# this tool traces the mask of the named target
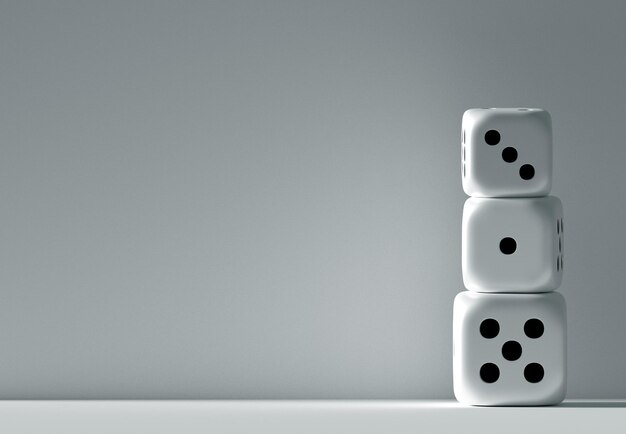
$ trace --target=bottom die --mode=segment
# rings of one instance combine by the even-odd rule
[[[564,297],[557,292],[528,294],[480,293],[465,291],[457,294],[454,303],[453,338],[453,369],[454,393],[458,401],[465,404],[484,406],[511,405],[556,405],[564,399],[566,388],[566,310]]]

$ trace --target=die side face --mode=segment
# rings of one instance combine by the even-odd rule
[[[462,123],[461,167],[463,188],[467,195],[477,197],[519,197],[544,196],[548,194],[551,188],[552,172],[552,134],[551,117],[547,111],[539,109],[517,109],[496,108],[492,109],[470,109],[464,113]]]
[[[561,202],[557,197],[548,196],[537,198],[496,199],[484,198],[468,198],[463,209],[462,237],[462,270],[464,284],[468,290],[479,292],[545,292],[554,290],[561,284],[563,271],[563,214]]]
[[[566,390],[566,318],[564,297],[557,293],[531,294],[483,294],[463,292],[455,297],[453,330],[454,336],[454,394],[460,402],[472,405],[547,405],[559,403],[564,399]]]

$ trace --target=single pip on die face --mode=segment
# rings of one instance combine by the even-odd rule
[[[461,156],[461,165],[463,189],[467,195],[477,197],[526,197],[547,195],[551,189],[552,169],[552,131],[551,118],[548,112],[542,109],[518,108],[503,108],[481,109],[468,109],[462,117]]]
[[[563,211],[561,201],[554,196],[524,198],[469,198],[466,202],[463,211],[462,234],[462,271],[464,284],[468,290],[479,292],[544,292],[551,291],[559,287],[562,281],[564,240],[563,227]]]

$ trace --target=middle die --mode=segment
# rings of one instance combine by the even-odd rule
[[[554,290],[561,284],[563,265],[563,212],[560,200],[552,196],[542,197],[506,199],[482,198],[470,198],[466,200],[463,212],[462,235],[462,268],[464,285],[468,290],[478,292],[546,292]]]

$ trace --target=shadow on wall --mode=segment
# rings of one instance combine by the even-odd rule
[[[571,401],[569,402],[565,401],[556,407],[575,408],[626,408],[626,401]]]

